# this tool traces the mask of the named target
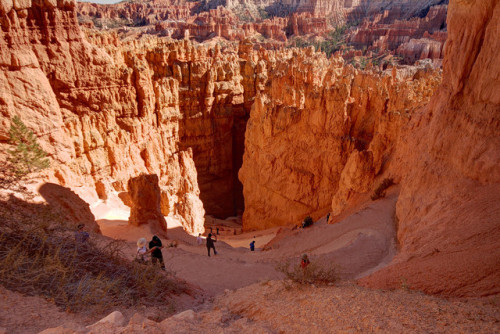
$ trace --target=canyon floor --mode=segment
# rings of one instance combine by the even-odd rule
[[[36,333],[49,328],[44,333],[235,333],[354,333],[358,332],[465,333],[489,333],[500,332],[500,297],[452,300],[426,295],[407,286],[402,277],[401,288],[393,291],[365,289],[356,285],[355,280],[387,264],[396,253],[394,214],[397,192],[396,188],[384,199],[373,202],[365,201],[352,214],[335,224],[326,224],[325,217],[306,229],[277,228],[233,236],[219,236],[216,246],[219,255],[208,257],[205,245],[197,245],[195,237],[187,235],[173,219],[168,219],[168,245],[172,239],[178,242],[178,247],[164,249],[163,254],[168,269],[194,287],[195,296],[178,298],[175,313],[181,315],[166,317],[144,307],[122,310],[127,321],[121,326],[109,323],[93,325],[99,318],[90,315],[64,313],[44,298],[24,296],[4,289],[0,289],[0,326],[8,333]],[[309,254],[313,262],[337,267],[340,279],[338,283],[329,286],[299,285],[283,279],[283,274],[276,270],[276,264],[287,259],[296,263],[303,252]],[[125,241],[125,257],[134,258],[137,239],[141,237],[152,238],[148,227],[130,227],[125,217],[127,211],[114,209],[101,204],[93,209],[102,217],[98,221],[104,235]],[[251,253],[247,247],[251,240],[256,240],[257,251]]]

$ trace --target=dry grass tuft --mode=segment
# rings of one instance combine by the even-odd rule
[[[277,270],[285,274],[287,279],[300,284],[332,284],[338,281],[339,278],[336,266],[328,267],[323,267],[315,263],[310,263],[307,267],[303,268],[298,264],[296,265],[291,265],[289,261],[280,262],[276,267]]]
[[[0,278],[0,284],[11,290],[31,295],[40,295],[54,302],[63,309],[70,312],[102,313],[113,307],[130,307],[136,305],[154,306],[169,312],[173,307],[169,301],[172,295],[188,292],[186,285],[175,279],[172,273],[165,273],[152,266],[146,266],[126,260],[122,254],[123,245],[121,241],[97,242],[91,240],[85,243],[76,242],[72,231],[53,221],[37,226],[29,216],[23,215],[23,211],[30,214],[30,210],[6,210],[5,206],[0,206]],[[45,205],[44,210],[51,211]],[[52,218],[49,213],[46,218]],[[26,203],[25,206],[35,205]]]

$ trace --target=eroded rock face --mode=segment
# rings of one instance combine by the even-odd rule
[[[154,2],[129,1],[111,5],[101,5],[82,2],[77,4],[78,17],[85,25],[102,29],[119,28],[122,34],[126,35],[140,25],[140,33],[153,34],[172,37],[177,39],[190,38],[200,41],[221,38],[231,41],[240,41],[246,38],[258,40],[265,39],[262,45],[271,48],[283,46],[295,38],[303,36],[311,42],[315,36],[321,40],[336,28],[345,25],[356,27],[346,31],[347,42],[361,50],[369,51],[381,57],[391,54],[399,55],[405,63],[412,64],[417,60],[427,58],[442,60],[442,50],[446,36],[446,20],[447,0],[405,0],[401,1],[383,0],[372,1],[342,0],[279,1],[275,0],[249,1],[214,0],[210,1],[163,0]]]
[[[352,192],[360,191],[353,180],[339,188],[338,184],[350,154],[356,150],[362,156],[371,156],[366,166],[353,166],[352,171],[368,168],[377,176],[391,151],[399,129],[415,107],[424,103],[439,80],[437,76],[424,68],[414,72],[399,71],[382,73],[360,72],[344,65],[340,58],[329,59],[313,50],[254,51],[252,44],[243,41],[237,49],[200,46],[188,41],[174,41],[150,36],[122,43],[115,33],[86,32],[85,37],[78,27],[73,2],[57,5],[35,4],[24,13],[14,7],[3,17],[5,29],[1,30],[2,99],[3,127],[0,135],[5,141],[10,118],[17,113],[39,137],[42,145],[54,161],[50,179],[64,185],[94,187],[101,199],[107,198],[108,193],[124,191],[128,180],[142,173],[158,175],[162,213],[179,216],[187,230],[197,233],[203,225],[204,207],[209,214],[225,217],[243,211],[241,188],[236,175],[245,150],[247,158],[239,177],[245,184],[244,195],[248,203],[244,218],[246,229],[292,224],[306,214],[320,214],[332,205],[332,199],[339,189],[351,189],[337,196],[332,206],[340,211]],[[252,107],[252,115],[247,128],[248,139],[244,146],[245,126]]]
[[[258,93],[251,111],[247,127],[243,165],[239,173],[244,188],[245,210],[243,217],[243,229],[258,229],[281,225],[298,224],[307,214],[317,218],[331,209],[337,213],[343,210],[352,194],[368,191],[375,176],[379,174],[394,150],[401,127],[411,118],[415,108],[427,102],[440,81],[439,72],[424,68],[412,71],[360,72],[349,66],[344,66],[342,58],[327,59],[323,54],[314,53],[312,49],[299,51],[289,50],[276,52],[264,51],[257,55],[250,54],[250,60],[245,66],[254,66],[257,74],[256,88]]]
[[[427,12],[424,17],[425,9],[422,7],[420,14],[418,11],[420,7],[413,9],[405,9],[404,3],[400,8],[396,5],[380,14],[374,14],[372,20],[365,20],[348,39],[348,41],[359,48],[365,48],[369,51],[373,51],[377,53],[387,53],[392,52],[401,57],[405,63],[412,64],[417,60],[428,58],[433,59],[443,59],[443,48],[446,37],[446,27],[447,5],[438,5],[427,8]],[[419,6],[417,2],[414,6]],[[355,15],[356,12],[350,14]]]
[[[145,225],[149,225],[151,229],[154,233],[162,232],[166,233],[167,229],[167,225],[164,217],[162,213],[160,204],[161,200],[161,191],[158,182],[159,180],[157,175],[149,175],[143,174],[133,178],[128,181],[128,194],[130,195],[131,203],[131,208],[129,220],[129,224],[136,226]]]
[[[40,194],[50,206],[59,216],[62,219],[70,226],[75,228],[82,223],[86,226],[86,231],[97,233],[100,233],[99,225],[96,223],[95,218],[90,209],[89,204],[84,201],[75,193],[68,188],[60,186],[61,185],[50,183],[44,183],[39,189]]]
[[[174,72],[182,82],[189,82],[189,77],[180,78],[193,52],[188,45],[174,44],[167,52],[155,55],[154,48],[157,44],[140,43],[118,48],[119,42],[113,34],[94,37],[101,43],[99,48],[90,44],[81,32],[77,20],[73,1],[36,3],[30,7],[21,9],[12,7],[8,13],[3,13],[0,34],[0,103],[1,118],[0,139],[4,141],[8,138],[9,120],[16,114],[35,132],[43,149],[49,153],[52,161],[52,168],[48,179],[62,185],[95,187],[102,199],[109,190],[123,191],[129,178],[145,173],[158,175],[161,189],[168,194],[168,202],[162,204],[167,208],[192,230],[202,229],[204,212],[199,197],[196,177],[189,178],[189,188],[181,175],[192,168],[192,154],[179,144],[184,129],[182,112],[179,108],[179,81],[171,76]],[[159,65],[170,58],[169,67]],[[148,54],[145,45],[150,45],[151,49]],[[141,48],[145,51],[131,52]]]
[[[498,241],[500,237],[500,168],[500,99],[499,90],[500,57],[498,51],[500,44],[496,31],[500,28],[500,2],[493,0],[480,2],[452,1],[449,7],[449,37],[445,51],[443,84],[428,105],[418,112],[406,130],[397,154],[402,163],[401,170],[407,172],[403,174],[401,195],[397,205],[397,215],[399,219],[398,237],[402,251],[390,266],[363,280],[363,284],[376,288],[398,287],[403,277],[410,288],[450,296],[482,296],[500,293],[500,249]]]

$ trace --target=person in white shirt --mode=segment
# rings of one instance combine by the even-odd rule
[[[146,244],[147,242],[145,238],[140,238],[137,242],[137,247],[138,245],[137,251],[136,258],[138,262],[145,263],[147,262],[146,255],[149,253],[147,249]]]

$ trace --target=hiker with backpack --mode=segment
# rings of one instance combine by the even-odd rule
[[[250,244],[250,251],[255,251],[255,240],[253,240]]]
[[[159,262],[162,270],[165,270],[165,267],[161,249],[163,248],[162,242],[161,241],[158,236],[155,235],[149,243],[149,251],[151,254],[151,258],[153,266],[154,264],[155,266],[157,262]]]
[[[207,249],[209,258],[210,256],[210,249],[213,249],[214,255],[217,255],[217,253],[215,249],[214,242],[218,241],[216,236],[215,239],[212,239],[212,233],[209,233],[206,239],[206,245]]]

